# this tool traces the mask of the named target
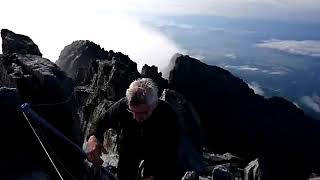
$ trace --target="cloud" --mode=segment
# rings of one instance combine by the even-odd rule
[[[300,99],[301,103],[305,104],[307,106],[313,110],[318,113],[320,113],[320,97],[316,94],[315,94],[311,96],[304,96]]]
[[[253,89],[255,93],[263,96],[265,93],[259,84],[255,82],[250,82],[252,83],[248,83],[248,86],[252,89]]]
[[[290,71],[286,69],[281,67],[272,67],[271,70],[263,69],[262,69],[248,65],[241,65],[237,66],[231,65],[222,64],[219,66],[221,66],[227,69],[232,69],[240,71],[250,71],[259,73],[263,73],[271,75],[284,75],[288,73]],[[231,56],[230,58],[233,56],[229,55]]]
[[[51,1],[43,0],[30,0],[26,1],[20,0],[1,1],[2,12],[4,12],[0,18],[0,22],[4,19],[22,18],[26,20],[25,22],[26,26],[30,21],[36,21],[43,16],[50,14],[54,16],[59,16],[61,13],[78,11],[85,14],[95,12],[103,13],[108,12],[145,14],[150,15],[215,15],[229,17],[242,17],[266,19],[287,20],[298,21],[296,20],[309,21],[315,21],[319,22],[320,13],[320,1],[314,0],[222,0],[165,0],[123,0],[119,1],[111,0],[93,0],[89,1],[83,0],[70,0],[66,1],[60,0]],[[29,13],[34,14],[31,19],[23,17],[25,16],[29,16]],[[76,17],[74,13],[69,13],[68,16]]]
[[[272,40],[267,40],[263,41],[263,43],[256,44],[256,46],[266,48],[274,49],[293,54],[302,55],[320,58],[320,41],[310,40],[299,41],[293,40],[286,40],[270,39]]]
[[[232,59],[237,59],[237,56],[236,55],[232,53],[227,53],[229,54],[225,54],[225,57]]]
[[[150,21],[157,27],[169,27],[167,26],[175,27],[177,28],[190,30],[194,28],[192,25],[181,23],[177,23],[173,21],[163,20],[158,20],[154,21]]]
[[[0,28],[7,28],[19,34],[23,34],[29,36],[38,46],[44,57],[53,61],[57,60],[62,48],[76,40],[90,40],[98,44],[107,50],[120,51],[128,55],[134,61],[138,63],[138,70],[145,64],[158,66],[160,70],[166,67],[171,57],[176,53],[183,53],[184,51],[176,44],[159,31],[140,23],[140,19],[134,16],[121,13],[109,12],[110,13],[98,11],[105,2],[94,0],[90,3],[82,0],[76,1],[72,0],[66,1],[61,0],[44,2],[39,0],[22,1],[16,0],[1,2],[2,9],[0,12]],[[123,4],[115,2],[108,4],[108,8],[121,9]],[[12,8],[7,7],[15,7],[13,14]]]
[[[243,71],[258,71],[259,69],[255,67],[252,67],[248,65],[235,66],[229,65],[224,65],[225,68],[229,68]]]
[[[320,1],[312,0],[222,0],[174,0],[176,1],[168,0],[122,0],[122,2],[126,2],[126,9],[131,11],[150,14],[181,15],[214,15],[230,17],[238,17],[261,18],[266,19],[287,20],[291,20],[295,21],[299,20],[308,21],[319,21]]]
[[[269,72],[269,74],[274,75],[281,75],[285,74],[285,72],[279,71],[272,71],[274,72]]]

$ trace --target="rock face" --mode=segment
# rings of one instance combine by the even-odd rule
[[[86,137],[88,129],[91,125],[91,123],[96,121],[97,119],[102,118],[108,108],[116,101],[125,96],[126,89],[127,89],[132,81],[140,77],[140,75],[137,70],[137,64],[131,60],[128,56],[121,53],[116,53],[111,50],[109,52],[102,49],[97,45],[89,41],[77,41],[65,47],[61,54],[57,63],[60,67],[69,73],[69,76],[73,77],[74,82],[77,86],[75,91],[77,103],[77,112],[80,118],[81,135],[81,141]]]
[[[149,78],[153,79],[158,86],[159,92],[159,96],[161,95],[164,89],[168,88],[168,81],[162,77],[162,73],[160,72],[158,72],[158,68],[155,66],[148,66],[146,63],[142,68],[141,73],[141,77],[145,78]]]
[[[31,55],[35,55],[42,56],[41,52],[39,50],[37,45],[33,43],[33,41],[28,37],[23,35],[17,34],[7,29],[3,29],[1,30],[2,46],[2,50],[3,54],[10,54],[15,53],[23,55],[29,54]]]
[[[73,87],[72,79],[67,77],[63,71],[56,65],[47,59],[42,58],[37,46],[33,44],[30,38],[22,35],[18,35],[8,30],[1,30],[3,45],[3,49],[4,55],[0,57],[1,82],[1,86],[11,87],[16,88],[16,97],[19,97],[19,103],[13,104],[13,110],[19,112],[19,108],[22,102],[26,102],[30,103],[32,109],[47,120],[52,125],[58,129],[69,138],[76,143],[80,144],[79,121],[73,109],[74,104]],[[31,131],[30,126],[20,125],[25,128],[14,128],[22,123],[26,123],[23,117],[21,119],[21,113],[10,113],[10,111],[1,112],[1,117],[8,117],[7,121],[2,125],[6,127],[8,121],[8,128],[5,132],[10,131],[11,134],[22,134],[21,141],[31,142],[23,147],[19,143],[13,144],[11,148],[21,149],[25,147],[25,152],[33,152],[29,155],[35,159],[31,159],[36,162],[41,162],[46,161],[47,165],[45,165],[51,172],[51,167],[44,155],[42,150]],[[78,164],[79,160],[79,156],[75,157],[74,152],[70,149],[62,144],[48,131],[42,130],[43,135],[50,143],[51,148],[66,167],[72,172],[76,173],[78,167],[74,163]],[[2,96],[13,97],[12,92],[4,89]],[[5,100],[5,102],[15,102],[14,98]],[[13,121],[18,118],[16,125],[12,126],[11,121]],[[30,166],[26,164],[22,169]],[[36,152],[39,156],[33,156]],[[15,162],[17,167],[19,163]],[[29,156],[27,153],[24,155]],[[6,133],[4,137],[8,135]]]
[[[98,45],[90,41],[78,40],[80,41],[75,41],[71,44],[65,47],[61,52],[56,64],[63,70],[72,78],[75,80],[76,84],[85,84],[93,78],[93,73],[91,68],[96,68],[94,62],[100,59],[108,59],[108,52],[103,49]]]
[[[179,158],[178,163],[181,172],[194,171],[201,174],[204,170],[205,164],[202,155],[203,140],[202,129],[200,119],[198,114],[193,107],[192,104],[185,100],[183,96],[177,92],[173,91],[174,90],[165,89],[160,99],[161,99],[169,103],[178,115],[178,119],[181,130],[179,150]]]
[[[203,125],[208,147],[215,152],[224,152],[229,151],[249,160],[253,157],[262,157],[263,169],[264,175],[270,179],[303,179],[310,173],[310,169],[318,168],[315,162],[319,160],[320,156],[315,153],[320,146],[315,139],[320,135],[316,129],[320,128],[319,122],[304,115],[304,113],[294,105],[282,98],[276,97],[270,99],[266,99],[254,93],[244,82],[227,71],[215,66],[210,66],[188,56],[179,55],[175,60],[175,65],[170,74],[169,81],[169,87],[181,93],[189,101],[194,105],[201,118]],[[294,164],[300,164],[299,168]]]

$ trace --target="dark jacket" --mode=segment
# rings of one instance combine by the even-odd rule
[[[176,115],[168,103],[159,99],[158,105],[154,110],[151,116],[146,120],[141,123],[139,123],[134,119],[132,114],[126,110],[128,107],[126,98],[122,98],[108,109],[104,119],[99,120],[93,124],[90,131],[90,135],[95,135],[99,140],[103,140],[103,134],[107,129],[112,128],[116,130],[119,136],[120,145],[119,150],[119,168],[121,169],[121,161],[125,162],[124,166],[128,165],[130,161],[137,161],[144,160],[144,176],[154,175],[157,180],[164,179],[166,180],[173,179],[176,173],[176,164],[179,140],[179,127]],[[137,168],[135,167],[127,167],[130,168]],[[133,166],[137,166],[135,165],[131,164]]]

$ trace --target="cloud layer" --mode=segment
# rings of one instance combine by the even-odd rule
[[[107,50],[120,51],[128,55],[134,61],[138,63],[138,70],[145,64],[158,66],[161,70],[166,67],[171,57],[176,53],[184,53],[176,44],[161,33],[140,23],[138,18],[121,13],[114,12],[110,13],[100,12],[99,9],[103,9],[103,5],[107,5],[99,1],[94,0],[89,3],[81,0],[77,1],[72,0],[68,1],[56,0],[58,1],[43,2],[39,0],[21,1],[13,0],[4,2],[0,5],[3,7],[0,13],[0,28],[7,28],[19,34],[23,34],[32,38],[34,42],[38,45],[44,57],[53,61],[57,60],[62,48],[76,40],[90,40],[100,45]],[[116,9],[123,4],[119,3],[110,3],[107,8],[112,7]],[[7,7],[15,7],[13,14],[11,11],[12,9]],[[37,3],[37,7],[32,5]]]
[[[274,49],[293,54],[302,55],[320,58],[320,41],[310,40],[299,41],[293,40],[284,40],[270,39],[272,40],[267,40],[262,43],[256,45],[259,47]]]
[[[307,106],[313,110],[318,113],[320,113],[320,97],[316,94],[315,94],[311,96],[304,96],[300,99],[301,103],[302,103]]]

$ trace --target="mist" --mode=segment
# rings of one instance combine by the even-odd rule
[[[82,14],[78,11],[73,13],[68,11],[61,10],[61,12],[51,13],[47,13],[33,10],[28,14],[23,15],[19,17],[15,16],[7,20],[0,12],[0,29],[5,28],[19,34],[23,34],[28,36],[38,45],[43,57],[55,62],[57,60],[62,49],[76,40],[89,40],[98,44],[106,50],[112,50],[116,52],[121,52],[127,55],[138,64],[138,72],[144,64],[155,65],[162,71],[166,68],[171,57],[176,53],[184,53],[181,48],[163,34],[141,23],[139,18],[124,14],[99,12]]]

